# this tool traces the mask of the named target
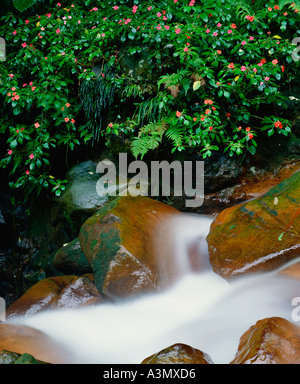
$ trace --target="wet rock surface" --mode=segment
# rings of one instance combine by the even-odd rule
[[[175,344],[156,353],[146,358],[142,362],[142,364],[213,364],[213,362],[209,355],[199,350],[188,345],[179,343],[180,344]]]
[[[103,302],[103,300],[94,283],[92,274],[79,277],[75,276],[61,276],[44,279],[34,285],[30,288],[6,310],[6,316],[8,320],[31,315],[45,310],[54,309],[72,309],[88,305],[92,305]]]
[[[285,319],[277,317],[272,317],[261,320],[251,327],[241,338],[237,353],[231,364],[300,364],[300,327],[297,326]]]
[[[165,249],[162,239],[167,236],[163,229],[164,220],[173,215],[180,215],[180,211],[147,197],[139,196],[137,197],[119,197],[92,216],[82,225],[79,236],[81,248],[93,269],[98,290],[106,296],[112,299],[120,298],[154,290],[159,286],[160,278],[160,262],[155,245],[156,241],[160,246],[159,252],[164,253],[166,259],[170,253],[170,246]],[[170,274],[172,271],[172,264],[169,264]]]
[[[300,180],[300,172],[297,172],[259,198],[224,210],[217,216],[211,227],[210,232],[207,238],[211,263],[215,272],[225,278],[230,278],[252,272],[271,271],[299,256],[300,252],[300,204],[299,200]]]
[[[39,331],[30,327],[18,325],[4,324],[0,324],[0,351],[9,351],[13,353],[10,357],[6,354],[2,354],[6,360],[12,361],[16,356],[13,354],[28,354],[32,356],[37,360],[49,363],[58,364],[68,363],[67,357],[68,353],[59,343],[54,341],[42,332]],[[24,359],[23,362],[21,360],[20,364],[24,363]]]

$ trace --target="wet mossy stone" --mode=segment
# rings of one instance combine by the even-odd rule
[[[293,175],[271,189],[261,197],[251,201],[226,209],[220,213],[212,224],[207,238],[210,258],[214,271],[225,278],[231,278],[252,272],[268,272],[276,269],[300,255],[300,170]]]
[[[92,269],[89,263],[81,249],[80,243],[78,237],[72,241],[59,249],[54,256],[52,262],[54,267],[59,271],[65,274],[70,275],[81,275],[92,272]]]
[[[159,287],[159,264],[158,255],[154,248],[154,243],[163,233],[157,229],[169,215],[177,215],[181,213],[170,206],[144,196],[124,196],[115,199],[92,216],[82,225],[79,235],[79,239],[82,250],[92,267],[98,291],[111,299],[126,297],[138,293],[151,291]]]

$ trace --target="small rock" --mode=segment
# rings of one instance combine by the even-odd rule
[[[150,356],[143,360],[141,364],[213,364],[213,362],[208,354],[204,353],[203,352],[188,345],[182,344],[175,344],[171,346],[162,350],[157,353]]]

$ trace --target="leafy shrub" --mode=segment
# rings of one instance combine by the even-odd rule
[[[39,191],[45,187],[60,195],[67,181],[59,179],[51,167],[53,159],[59,151],[64,151],[66,159],[74,148],[103,140],[109,145],[115,138],[130,139],[133,156],[142,158],[146,153],[163,145],[168,146],[171,152],[196,149],[206,158],[217,150],[228,151],[230,155],[255,154],[258,140],[276,134],[288,135],[291,131],[291,124],[284,112],[286,101],[281,91],[291,86],[299,70],[299,62],[292,60],[293,38],[299,36],[299,4],[286,1],[263,3],[264,2],[218,0],[199,1],[171,0],[142,2],[138,0],[130,1],[75,1],[72,5],[62,0],[45,14],[25,17],[21,14],[11,13],[1,17],[0,36],[5,37],[7,48],[7,60],[0,63],[1,132],[7,148],[1,163],[2,167],[9,166],[14,177],[10,185]],[[125,57],[143,58],[144,71],[140,77],[124,66]]]

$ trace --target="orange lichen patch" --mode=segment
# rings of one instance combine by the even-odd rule
[[[259,321],[246,332],[241,338],[237,353],[231,364],[300,364],[300,328],[287,320],[279,317],[271,317]]]

